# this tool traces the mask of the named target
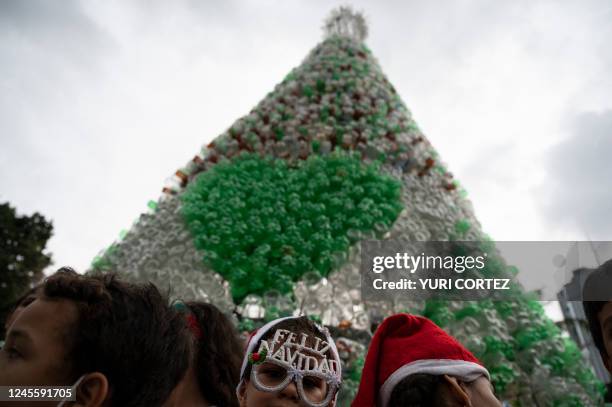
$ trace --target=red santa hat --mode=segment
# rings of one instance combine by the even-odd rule
[[[387,407],[389,399],[395,386],[406,377],[416,374],[449,375],[465,382],[472,381],[483,375],[490,380],[490,374],[475,357],[456,340],[428,319],[408,314],[398,314],[386,318],[378,328],[375,333],[369,347],[357,395],[351,407]]]

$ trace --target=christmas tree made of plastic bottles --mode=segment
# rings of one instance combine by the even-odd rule
[[[149,202],[149,211],[139,217],[130,230],[93,261],[93,270],[115,270],[135,281],[151,281],[163,288],[169,287],[176,298],[209,301],[233,315],[241,331],[248,331],[276,317],[304,313],[332,329],[344,362],[345,379],[338,405],[348,405],[356,390],[372,327],[388,314],[405,311],[427,316],[459,339],[486,364],[500,397],[518,406],[584,406],[601,404],[601,385],[585,365],[578,350],[544,314],[538,302],[519,292],[515,301],[411,301],[409,297],[388,303],[363,303],[360,292],[359,242],[366,239],[395,239],[401,241],[487,241],[461,186],[454,180],[365,45],[367,29],[363,16],[346,7],[333,11],[325,23],[325,38],[249,114],[239,119],[169,179],[158,202]],[[514,271],[501,258],[488,262],[485,276],[507,275]]]

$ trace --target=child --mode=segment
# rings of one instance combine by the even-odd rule
[[[253,334],[249,339],[241,370],[241,379],[236,391],[241,407],[261,407],[274,405],[276,407],[301,405],[313,407],[334,406],[342,375],[340,358],[334,342],[327,330],[318,326],[306,317],[286,317],[269,322]]]
[[[398,314],[386,318],[378,328],[371,342],[367,355],[357,396],[351,405],[355,407],[393,407],[397,406],[426,407],[453,407],[472,406],[477,407],[502,406],[494,396],[488,372],[473,355],[453,338],[428,319],[407,314]]]
[[[167,299],[152,285],[137,285],[124,282],[112,274],[80,275],[65,267],[45,280],[36,296],[13,316],[9,325],[5,344],[0,351],[0,386],[73,386],[77,406],[159,406],[166,400],[187,369],[190,345],[190,339],[181,315],[169,305]]]
[[[165,407],[178,406],[209,406],[238,407],[235,390],[239,380],[242,348],[237,332],[229,319],[212,304],[200,302],[191,302],[185,303],[178,301],[173,306],[182,313],[193,338],[193,350],[190,364],[185,376],[174,390],[169,400],[164,405]]]

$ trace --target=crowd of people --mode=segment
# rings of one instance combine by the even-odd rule
[[[328,330],[304,316],[280,318],[269,322],[244,339],[229,318],[210,303],[171,301],[153,284],[128,283],[113,273],[84,275],[63,267],[19,299],[4,322],[7,336],[0,352],[0,386],[73,386],[74,397],[47,405],[78,406],[215,406],[219,407],[298,406],[318,407],[335,406],[342,379],[342,365],[335,343]],[[428,319],[410,314],[396,314],[386,318],[375,331],[368,350],[358,392],[352,404],[357,407],[418,406],[472,406],[477,407],[502,406],[495,396],[488,371],[464,346]],[[612,303],[603,300],[584,303],[596,343],[608,368],[612,367]],[[592,276],[592,285],[600,286],[600,279],[612,273],[612,261],[603,265]]]

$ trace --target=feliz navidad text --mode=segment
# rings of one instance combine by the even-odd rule
[[[318,337],[309,335],[303,333],[299,334],[283,329],[278,329],[271,340],[262,340],[258,349],[258,354],[266,354],[268,357],[301,371],[309,371],[333,374],[338,375],[340,370],[337,361],[327,357],[327,354],[330,349],[330,344],[326,341]]]

